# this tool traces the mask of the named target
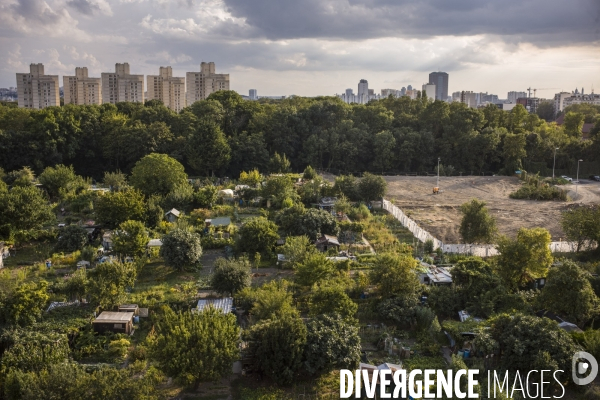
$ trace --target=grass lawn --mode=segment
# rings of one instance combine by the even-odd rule
[[[51,256],[53,248],[53,244],[46,242],[37,242],[33,243],[29,243],[24,245],[18,246],[16,250],[10,250],[10,257],[4,259],[4,267],[15,267],[21,265],[31,265],[42,262]]]

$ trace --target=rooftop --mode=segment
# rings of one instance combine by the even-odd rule
[[[117,312],[103,311],[92,323],[117,323],[130,321],[133,319],[134,313],[132,312]]]
[[[233,298],[227,297],[228,298],[208,299],[202,299],[198,300],[197,309],[198,311],[202,311],[207,307],[211,306],[222,311],[224,313],[230,313],[233,305]]]

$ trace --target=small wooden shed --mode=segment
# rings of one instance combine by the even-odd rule
[[[130,334],[133,329],[133,320],[134,312],[115,312],[103,311],[92,323],[95,332],[103,333],[104,332],[123,333]]]
[[[328,235],[322,235],[315,243],[316,248],[320,251],[323,252],[327,252],[329,249],[334,248],[339,251],[340,244],[337,237]]]
[[[139,313],[139,308],[137,304],[123,304],[119,306],[118,311],[121,312],[133,312],[136,317]]]

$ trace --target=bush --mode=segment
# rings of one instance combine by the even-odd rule
[[[538,174],[531,176],[524,171],[520,179],[525,182],[518,190],[510,194],[509,197],[515,199],[542,200],[554,200],[567,201],[567,192],[561,189],[544,182],[540,179]]]

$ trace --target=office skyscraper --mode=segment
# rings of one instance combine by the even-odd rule
[[[436,85],[436,91],[435,100],[447,101],[448,95],[448,87],[449,77],[448,73],[444,72],[433,72],[429,74],[429,83]]]

